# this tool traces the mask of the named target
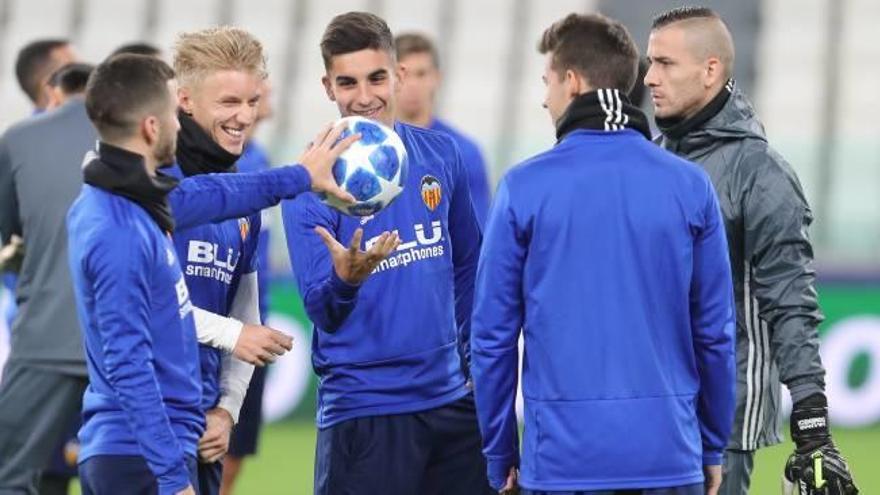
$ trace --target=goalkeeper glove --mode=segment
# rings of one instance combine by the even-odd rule
[[[815,394],[794,404],[790,421],[791,435],[797,449],[789,458],[786,464],[784,474],[786,479],[796,487],[796,492],[800,495],[857,495],[859,491],[855,484],[847,463],[832,441],[828,425],[827,400],[823,394]]]

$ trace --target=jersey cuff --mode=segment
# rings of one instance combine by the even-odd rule
[[[343,280],[339,277],[334,269],[331,274],[330,284],[334,294],[336,295],[339,300],[348,301],[354,299],[358,292],[360,285],[353,285]]]

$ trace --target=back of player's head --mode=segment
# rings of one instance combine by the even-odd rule
[[[16,77],[20,87],[32,102],[37,103],[39,98],[41,85],[52,70],[52,53],[55,49],[63,47],[69,44],[68,40],[60,39],[40,39],[27,44],[18,52],[15,64]]]
[[[644,78],[648,69],[648,63],[646,59],[642,57],[639,57],[637,77],[628,95],[629,100],[636,106],[640,106],[645,99],[647,93],[645,84],[644,83]]]
[[[49,86],[60,88],[63,94],[68,95],[78,94],[84,92],[89,78],[94,69],[94,65],[83,63],[70,63],[60,68],[52,74],[49,80]]]
[[[638,49],[628,30],[619,22],[599,14],[578,14],[572,13],[553,24],[545,30],[538,44],[538,49],[541,54],[552,53],[552,69],[561,74],[568,70],[578,73],[585,78],[593,88],[608,88],[617,89],[624,93],[628,93],[636,79],[638,67]]]
[[[426,53],[430,55],[435,68],[439,68],[439,59],[437,50],[431,39],[420,33],[412,32],[403,33],[395,37],[394,41],[397,60],[399,61],[410,55]]]
[[[97,66],[89,80],[86,89],[86,109],[90,119],[103,140],[113,142],[130,137],[136,132],[142,119],[151,113],[161,113],[170,100],[168,82],[175,77],[173,69],[164,62],[154,57],[141,55],[125,54],[111,58]]]
[[[321,40],[320,46],[325,68],[330,68],[332,57],[368,49],[386,51],[393,59],[394,55],[394,42],[392,33],[386,22],[381,18],[373,14],[365,12],[349,12],[335,16],[326,28]]]
[[[174,68],[181,86],[188,86],[199,82],[208,75],[218,71],[240,71],[254,74],[261,78],[266,77],[266,59],[262,45],[255,37],[245,30],[236,27],[220,26],[180,34],[174,44]]]
[[[688,34],[688,46],[693,54],[701,61],[715,56],[723,64],[725,80],[732,76],[735,54],[735,49],[732,36],[728,27],[718,13],[708,7],[698,6],[685,6],[672,9],[656,16],[653,20],[651,30],[657,31],[670,26],[680,27]]]
[[[144,42],[132,42],[120,46],[113,51],[108,58],[123,54],[133,54],[160,57],[162,53],[160,49],[154,45]]]

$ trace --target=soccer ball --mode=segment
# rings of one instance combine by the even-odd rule
[[[357,199],[355,204],[345,204],[330,196],[322,195],[323,202],[347,215],[362,217],[375,214],[392,203],[403,190],[408,170],[408,160],[406,151],[401,139],[393,130],[382,124],[359,116],[341,118],[336,125],[343,123],[347,126],[341,135],[340,140],[355,133],[361,134],[361,138],[350,146],[338,159],[333,167],[333,175],[338,185]]]

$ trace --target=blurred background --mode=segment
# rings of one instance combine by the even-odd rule
[[[315,128],[338,117],[335,106],[327,100],[320,82],[323,71],[318,45],[324,27],[334,15],[351,10],[368,10],[385,18],[394,32],[421,31],[437,42],[443,79],[437,102],[439,115],[476,140],[485,155],[492,186],[511,165],[554,144],[554,133],[549,117],[541,106],[543,60],[534,49],[539,35],[550,23],[573,11],[598,11],[625,22],[643,51],[653,15],[684,3],[661,0],[360,0],[0,0],[0,131],[31,113],[31,107],[16,83],[13,68],[16,52],[26,43],[40,37],[70,38],[82,60],[96,64],[123,42],[146,41],[162,48],[168,61],[175,34],[216,24],[234,24],[252,31],[266,46],[276,114],[258,130],[257,139],[269,149],[274,164],[293,163]],[[851,462],[864,494],[880,490],[880,473],[871,472],[871,446],[880,445],[880,118],[880,43],[876,43],[880,4],[877,0],[730,0],[700,2],[717,10],[732,28],[737,50],[735,77],[756,104],[772,145],[789,160],[800,177],[816,218],[811,232],[815,242],[821,304],[827,318],[821,329],[834,432]],[[272,212],[272,272],[270,324],[296,335],[296,349],[269,370],[264,411],[271,424],[265,431],[259,456],[246,466],[239,493],[309,493],[314,445],[314,380],[309,361],[310,324],[304,314],[292,279],[278,213]],[[779,493],[779,476],[789,446],[762,450],[753,493]],[[5,354],[9,330],[0,326],[0,361]],[[9,292],[2,292],[0,303],[9,302]]]

